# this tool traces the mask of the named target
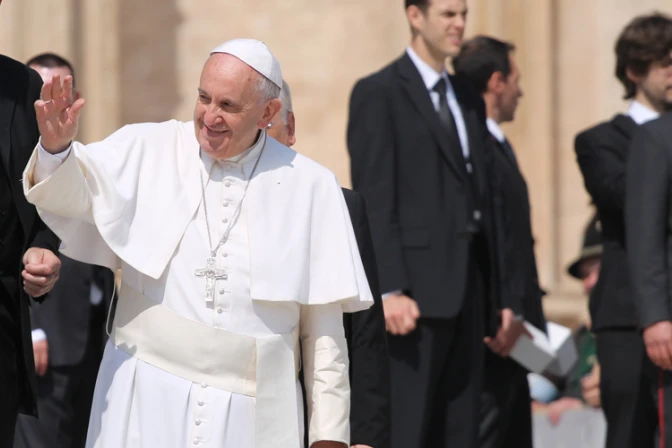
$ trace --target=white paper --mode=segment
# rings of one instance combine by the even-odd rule
[[[510,354],[512,358],[532,372],[541,373],[548,367],[555,357],[555,351],[545,333],[526,321],[524,323],[526,329],[531,333],[532,338],[524,334],[519,338]]]
[[[570,329],[552,322],[548,322],[547,326],[550,342],[556,354],[555,358],[547,368],[547,372],[562,377],[566,376],[570,371],[578,360],[578,355],[574,339]]]
[[[548,336],[544,332],[525,320],[524,325],[531,334],[532,338],[523,334],[518,340],[510,354],[512,358],[532,372],[541,374],[546,371],[559,376],[565,376],[573,366],[578,357],[571,330],[566,327],[550,322],[547,325]]]

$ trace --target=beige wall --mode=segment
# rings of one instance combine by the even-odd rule
[[[87,98],[82,133],[83,141],[100,139],[125,123],[173,118],[190,119],[200,69],[209,50],[231,37],[254,37],[265,41],[282,62],[286,79],[292,85],[298,122],[298,150],[335,170],[343,185],[349,185],[345,132],[349,92],[356,79],[378,69],[400,54],[409,40],[401,0],[197,0],[5,0],[0,8],[0,52],[24,60],[40,51],[57,51],[75,62],[83,95]],[[529,183],[540,273],[544,287],[552,293],[545,303],[549,316],[561,320],[586,318],[586,307],[578,285],[564,274],[564,267],[580,248],[580,231],[591,213],[571,145],[576,132],[625,108],[620,87],[613,77],[613,43],[620,29],[635,15],[656,10],[672,12],[672,0],[470,0],[469,34],[486,33],[515,42],[525,95],[515,123],[506,127]]]

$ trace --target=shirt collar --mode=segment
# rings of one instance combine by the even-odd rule
[[[438,81],[442,76],[446,81],[448,90],[452,89],[451,83],[446,71],[444,70],[440,73],[436,72],[431,66],[421,59],[419,55],[414,51],[412,47],[407,47],[406,52],[420,74],[427,89],[427,90],[432,91]]]
[[[504,143],[506,139],[505,135],[496,121],[489,117],[486,119],[486,124],[489,131],[500,143]]]
[[[658,112],[654,111],[648,107],[637,101],[632,101],[628,111],[628,115],[639,125],[641,125],[647,122],[656,119],[661,115]]]

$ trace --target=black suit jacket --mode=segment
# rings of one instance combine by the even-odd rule
[[[627,171],[626,208],[625,212],[628,260],[632,289],[632,295],[639,319],[640,328],[645,328],[657,322],[672,320],[672,226],[672,114],[668,113],[658,119],[642,125],[634,135],[631,143]]]
[[[49,350],[49,366],[74,366],[82,362],[90,336],[100,336],[104,331],[104,327],[90,328],[92,307],[90,300],[92,282],[96,281],[97,286],[101,289],[103,300],[99,306],[108,309],[114,286],[114,275],[112,271],[106,268],[86,264],[61,255],[62,266],[59,280],[50,293],[50,300],[35,306],[31,309],[32,329],[40,328],[46,333]],[[94,279],[94,271],[99,272],[100,279]]]
[[[10,182],[14,204],[17,211],[23,232],[23,250],[33,247],[46,248],[57,254],[59,242],[56,236],[40,220],[35,208],[27,202],[23,193],[21,181],[23,171],[38,140],[39,136],[34,108],[34,102],[39,99],[42,82],[39,75],[18,61],[0,55],[0,155],[5,172]],[[19,297],[15,299],[20,303],[20,324],[21,328],[19,345],[23,348],[23,360],[24,374],[20,385],[21,395],[21,411],[35,414],[36,410],[35,400],[36,391],[33,353],[30,333],[29,298],[20,287]],[[20,274],[23,267],[19,258],[12,276],[21,285]],[[8,285],[9,290],[15,289]]]
[[[367,204],[377,258],[381,290],[385,293],[400,290],[416,300],[423,316],[433,318],[453,318],[461,309],[467,284],[470,241],[479,224],[488,224],[490,220],[486,199],[488,192],[483,153],[486,135],[484,106],[480,96],[472,92],[457,78],[451,78],[465,121],[474,171],[473,180],[467,172],[458,136],[449,134],[442,126],[422,78],[408,55],[403,56],[378,72],[357,82],[351,95],[347,139],[350,156],[353,187],[363,196]],[[482,215],[480,222],[475,222],[474,213],[478,209]],[[492,227],[485,225],[486,235],[491,236]]]
[[[596,206],[602,228],[603,252],[599,279],[590,296],[590,309],[593,331],[612,328],[633,328],[637,326],[636,310],[633,302],[627,266],[625,222],[626,186],[626,162],[632,137],[639,126],[629,117],[624,115],[617,115],[610,121],[600,124],[577,135],[575,142],[575,149],[579,166],[583,175],[586,188]]]
[[[344,324],[350,359],[351,397],[351,445],[362,444],[377,448],[389,448],[391,444],[390,376],[384,313],[382,307],[382,298],[378,284],[376,262],[365,204],[360,195],[350,190],[342,189],[350,215],[363,264],[374,300],[373,306],[368,310],[344,315]]]
[[[547,328],[541,301],[543,293],[539,285],[530,216],[531,212],[527,184],[516,162],[507,155],[501,143],[491,136],[489,140],[487,156],[491,186],[494,218],[500,270],[499,275],[501,303],[509,303],[515,314],[522,314],[527,321],[543,331]]]

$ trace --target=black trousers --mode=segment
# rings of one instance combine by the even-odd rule
[[[634,448],[661,447],[655,441],[659,418],[658,411],[659,386],[661,386],[660,372],[649,359],[640,333],[634,329],[596,331],[597,353],[601,368],[600,390],[602,405],[607,423],[607,448]],[[662,389],[664,401],[672,392],[669,386],[669,372],[662,376],[665,380]],[[672,403],[669,404],[667,414],[672,417]],[[665,446],[672,447],[672,443],[668,441]]]
[[[531,402],[526,370],[510,358],[504,359],[493,353],[486,346],[485,353],[484,387],[481,397],[481,415],[479,437],[479,447],[484,448],[533,448]]]
[[[102,355],[102,329],[104,325],[105,305],[92,308],[89,336],[84,356],[81,362],[74,366],[50,366],[45,377],[38,377],[38,410],[39,418],[24,415],[20,415],[17,424],[13,448],[83,448],[85,445],[89,419],[96,379]]]
[[[454,319],[419,318],[416,330],[405,336],[389,336],[389,347],[391,362],[392,406],[392,448],[433,448],[452,447],[469,448],[477,446],[479,421],[479,405],[482,386],[483,360],[483,329],[484,305],[487,292],[485,281],[484,258],[476,253],[470,262],[467,293],[461,311]]]

